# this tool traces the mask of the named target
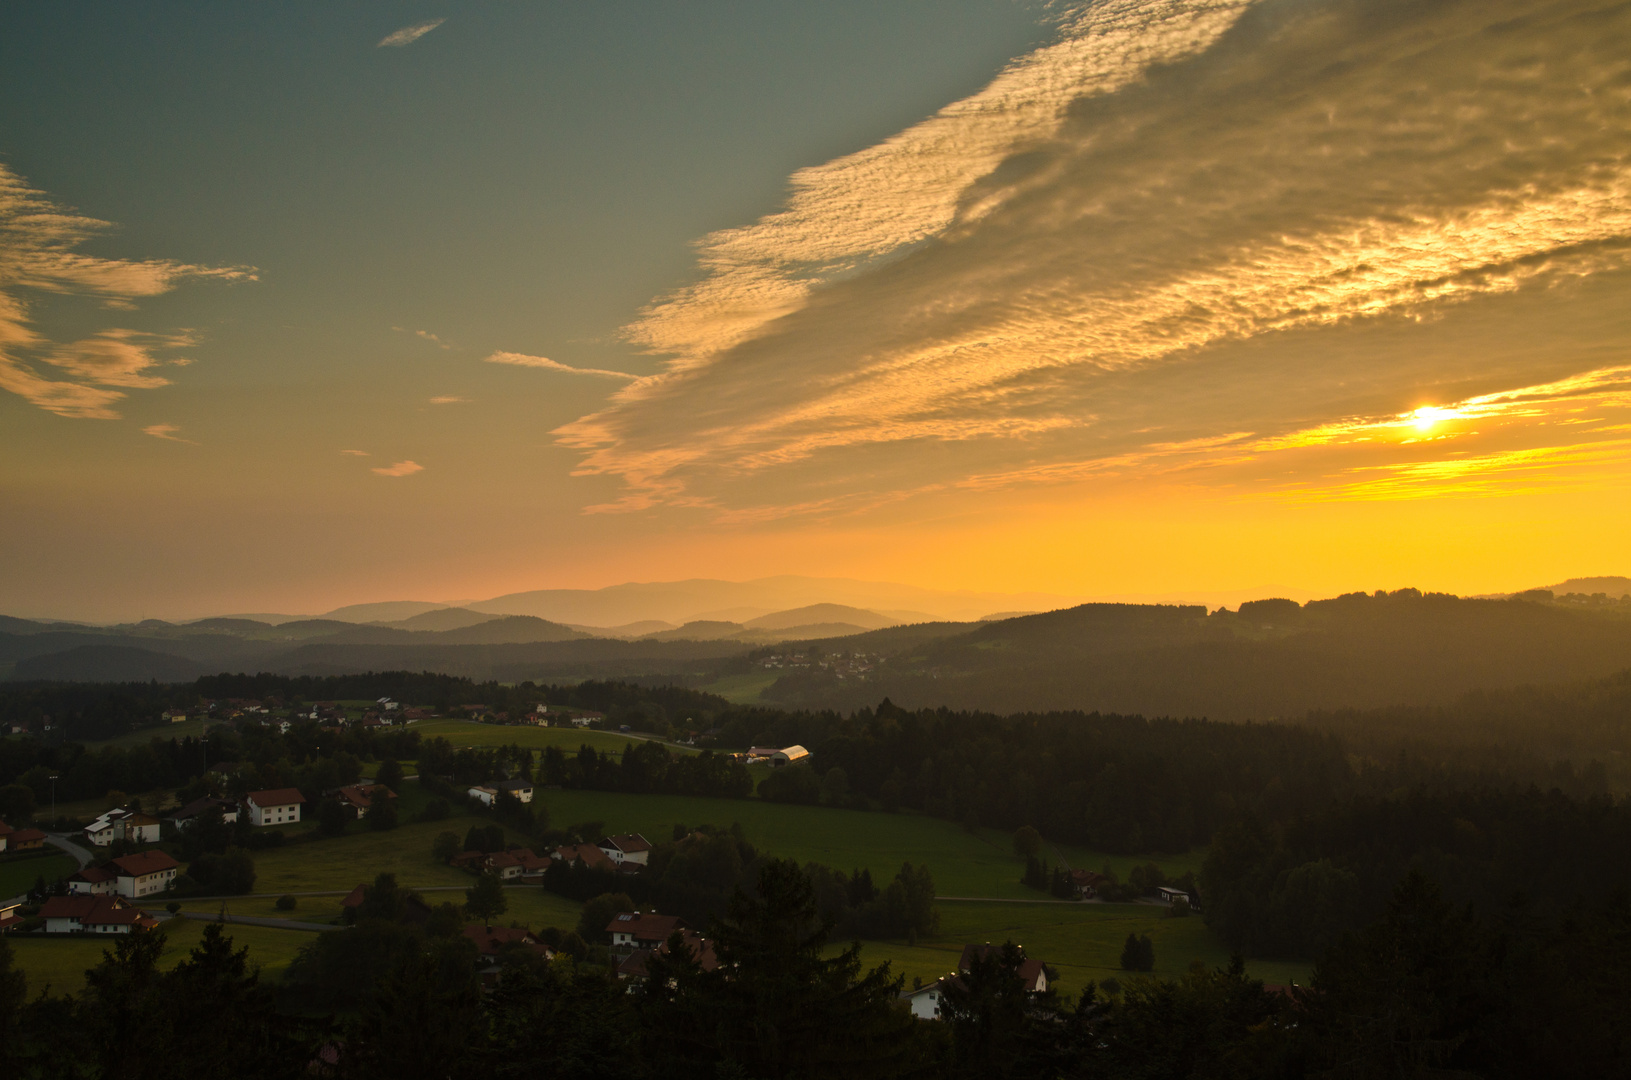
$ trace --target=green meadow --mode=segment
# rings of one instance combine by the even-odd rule
[[[96,965],[114,942],[109,938],[87,938],[65,935],[48,938],[11,936],[7,940],[13,952],[15,966],[26,974],[30,998],[36,996],[48,986],[57,995],[79,992],[84,986],[84,971]],[[264,978],[279,980],[298,951],[311,940],[312,932],[231,924],[225,929],[238,947],[248,947],[251,962],[260,966]],[[180,962],[201,938],[205,921],[184,918],[166,921],[157,932],[166,936],[166,947],[159,966],[167,969]]]
[[[27,892],[41,875],[49,883],[75,872],[78,867],[78,860],[60,850],[58,854],[42,857],[0,859],[0,901]]]
[[[549,727],[530,725],[500,725],[453,719],[438,719],[416,722],[410,728],[425,738],[442,737],[455,747],[488,747],[514,745],[537,750],[554,746],[573,753],[586,743],[598,750],[620,752],[631,740],[627,734],[586,729]]]

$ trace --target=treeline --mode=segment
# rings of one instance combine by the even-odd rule
[[[584,745],[572,756],[557,747],[545,748],[541,769],[542,782],[551,786],[644,794],[665,794],[733,798],[745,798],[753,792],[753,781],[745,765],[725,755],[706,750],[698,754],[676,754],[657,742],[628,743],[619,756]]]
[[[54,780],[56,800],[63,802],[99,798],[111,791],[140,792],[172,787],[188,800],[204,793],[203,775],[223,763],[233,765],[229,794],[280,787],[299,787],[310,799],[330,788],[357,780],[361,761],[417,757],[420,735],[410,729],[351,729],[341,732],[325,731],[310,721],[295,724],[287,734],[268,727],[221,725],[211,729],[206,739],[156,736],[143,745],[88,747],[78,742],[48,743],[32,738],[0,739],[0,811],[22,816],[49,805]]]
[[[1362,795],[1346,798],[1298,820],[1275,825],[1252,817],[1218,831],[1202,871],[1201,882],[1204,916],[1233,948],[1254,955],[1315,957],[1347,933],[1380,917],[1395,883],[1415,870],[1441,881],[1450,899],[1489,911],[1506,910],[1556,917],[1578,906],[1631,890],[1631,867],[1622,856],[1631,846],[1631,803],[1604,798],[1573,799],[1560,792],[1528,789],[1434,791],[1423,788],[1390,797]]]

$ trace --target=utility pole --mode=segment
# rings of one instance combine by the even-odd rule
[[[54,774],[48,778],[51,782],[52,802],[52,816],[51,814],[53,829],[55,826],[56,820],[55,783],[59,777]]]

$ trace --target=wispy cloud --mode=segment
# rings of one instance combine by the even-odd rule
[[[343,449],[339,451],[342,455],[361,457],[371,456],[369,452],[355,449]]]
[[[493,353],[485,358],[485,362],[508,365],[528,367],[567,374],[621,380],[635,380],[639,377],[627,373],[602,369],[573,367],[544,357],[511,352],[500,351]]]
[[[392,327],[395,331],[403,333],[410,333],[443,349],[449,349],[453,347],[434,333],[424,330],[412,330],[402,327]]]
[[[71,212],[0,164],[0,387],[60,416],[109,420],[120,415],[114,405],[132,389],[151,389],[169,383],[151,370],[163,363],[180,364],[155,354],[195,343],[188,333],[158,334],[111,327],[74,343],[51,342],[34,329],[26,296],[29,292],[94,297],[115,310],[129,310],[137,299],[163,294],[185,279],[254,280],[252,268],[212,268],[163,260],[116,260],[85,255],[75,250],[80,244],[109,227],[107,223]],[[48,367],[66,374],[66,378],[50,377]]]
[[[832,505],[846,484],[874,500],[985,478],[1073,477],[1251,455],[1232,439],[1201,455],[1167,451],[1250,430],[1266,441],[1348,422],[1356,395],[1374,401],[1413,395],[1421,384],[1533,385],[1564,361],[1558,344],[1477,364],[1468,349],[1445,346],[1430,359],[1397,335],[1385,352],[1349,358],[1338,345],[1375,326],[1422,339],[1454,323],[1465,337],[1546,295],[1551,320],[1588,287],[1598,309],[1631,263],[1631,171],[1622,144],[1626,78],[1631,77],[1631,11],[1574,0],[1494,0],[1415,6],[1375,0],[1246,3],[1124,0],[1084,7],[1064,20],[1061,39],[1012,64],[990,87],[872,149],[795,175],[784,210],[700,242],[701,280],[653,303],[626,335],[665,360],[663,373],[620,388],[607,408],[559,429],[560,442],[585,452],[580,472],[619,476],[628,487],[621,509],[667,503],[738,513]],[[1602,367],[1602,347],[1631,347],[1621,336],[1586,341],[1586,324],[1569,328],[1579,372]]]
[[[436,405],[441,405],[459,403],[467,403],[471,400],[462,396],[444,395],[429,397],[429,403]]]
[[[195,446],[200,445],[193,440],[183,438],[176,434],[181,429],[175,425],[166,423],[160,423],[143,427],[143,432],[156,438]]]
[[[377,47],[406,47],[437,28],[445,22],[445,18],[438,18],[403,27],[387,35],[379,41]]]
[[[397,462],[388,467],[375,467],[371,471],[379,475],[391,477],[403,477],[415,474],[424,470],[424,466],[410,460]]]

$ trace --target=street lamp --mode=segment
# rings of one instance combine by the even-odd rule
[[[59,777],[56,775],[52,775],[48,777],[51,782],[52,804],[52,826],[55,827],[57,815],[56,813],[55,792],[55,783]]]

